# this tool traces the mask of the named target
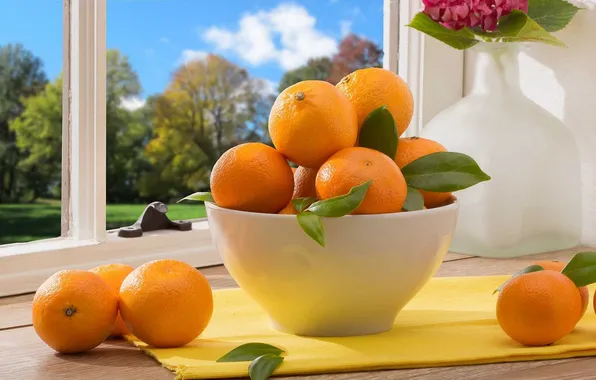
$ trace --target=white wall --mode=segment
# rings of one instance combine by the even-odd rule
[[[535,43],[520,56],[520,77],[522,89],[527,96],[559,118],[571,129],[577,141],[582,158],[583,192],[583,244],[596,245],[596,11],[582,10],[576,16],[568,27],[555,35],[567,44],[568,48],[553,47]],[[472,55],[466,52],[464,90],[466,94],[472,86],[474,61]]]

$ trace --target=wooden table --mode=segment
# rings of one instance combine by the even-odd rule
[[[174,375],[137,349],[122,341],[108,341],[95,349],[80,355],[57,355],[39,339],[31,326],[31,302],[33,295],[29,294],[15,297],[0,298],[0,380],[27,380],[31,379],[58,380],[97,380],[173,380]],[[296,377],[275,377],[281,379],[336,380],[439,379],[443,380],[456,379],[508,379],[596,379],[596,358],[577,359],[451,367],[387,371]],[[511,274],[538,259],[569,260],[575,253],[596,248],[579,247],[571,250],[515,259],[496,260],[448,253],[436,276],[455,276]],[[201,269],[215,289],[237,286],[223,266]]]

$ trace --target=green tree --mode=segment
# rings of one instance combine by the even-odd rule
[[[279,83],[278,90],[280,93],[288,87],[299,82],[306,80],[327,80],[331,73],[332,65],[331,59],[328,57],[323,57],[319,58],[309,59],[306,64],[298,68],[285,73]]]
[[[43,70],[43,62],[20,44],[0,46],[0,202],[15,201],[20,197],[19,190],[25,187],[20,184],[21,174],[18,170],[18,164],[22,156],[16,142],[16,133],[9,128],[10,123],[22,113],[25,107],[23,99],[36,94],[43,90],[47,80],[46,76]]]

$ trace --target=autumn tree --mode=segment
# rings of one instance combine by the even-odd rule
[[[323,57],[321,58],[317,58],[309,59],[306,64],[298,68],[285,73],[279,83],[278,90],[281,94],[283,90],[292,85],[305,80],[328,80],[331,74],[332,64],[330,57]]]
[[[337,83],[345,76],[356,70],[371,67],[382,67],[383,51],[374,42],[370,40],[352,33],[350,33],[340,42],[337,53],[332,58],[332,64],[329,77],[326,79],[333,84]]]
[[[154,137],[147,146],[146,150],[154,170],[146,176],[142,187],[144,196],[165,200],[201,188],[208,187],[210,170],[220,155],[232,146],[245,141],[255,141],[262,138],[266,120],[262,113],[268,113],[269,109],[267,97],[260,93],[262,89],[257,81],[250,77],[247,71],[217,55],[209,55],[204,59],[187,62],[176,70],[165,92],[156,98],[153,103],[154,120]]]
[[[0,202],[14,201],[20,199],[20,189],[25,188],[20,180],[23,173],[19,172],[18,165],[22,154],[17,146],[15,132],[9,128],[10,123],[15,119],[20,116],[25,108],[24,99],[38,93],[43,90],[47,80],[41,60],[19,44],[15,45],[0,46]]]

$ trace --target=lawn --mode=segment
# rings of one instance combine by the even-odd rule
[[[17,242],[23,242],[60,236],[61,209],[58,201],[44,201],[33,204],[0,204],[0,245]],[[108,204],[107,209],[107,229],[114,229],[133,224],[139,217],[146,206],[145,204]],[[205,209],[203,204],[173,204],[168,206],[167,216],[172,220],[193,219],[205,217]]]

